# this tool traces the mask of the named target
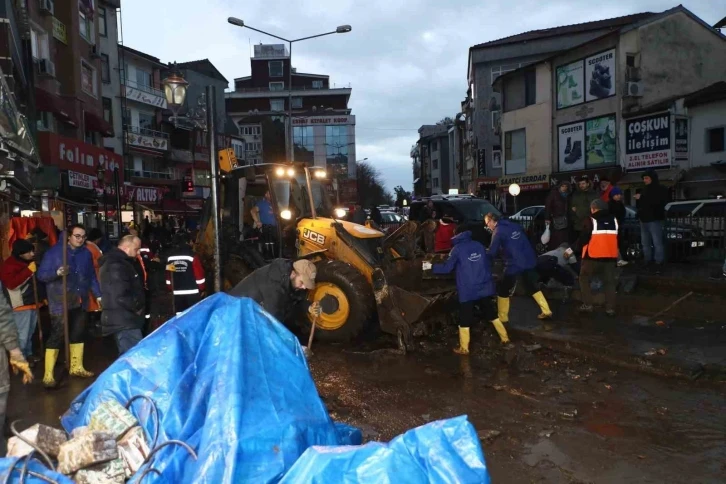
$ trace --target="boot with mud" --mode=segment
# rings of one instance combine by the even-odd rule
[[[498,320],[502,323],[506,325],[509,321],[508,317],[510,305],[510,298],[497,297],[497,304]]]
[[[95,376],[95,373],[89,371],[84,368],[83,364],[84,344],[82,343],[75,344],[71,344],[70,347],[71,362],[70,369],[70,375],[81,378],[90,378]]]
[[[470,332],[470,328],[459,326],[459,346],[453,350],[455,354],[464,355],[469,355]]]
[[[58,381],[54,378],[54,370],[58,357],[60,350],[56,349],[46,349],[45,354],[44,373],[43,384],[46,389],[50,390],[57,389],[59,385]]]
[[[548,320],[552,318],[552,312],[544,295],[540,290],[531,296],[535,299],[541,310],[541,313],[537,316],[539,320]]]
[[[491,322],[498,334],[503,345],[509,345],[510,341],[506,330],[500,319],[497,318],[491,321]]]

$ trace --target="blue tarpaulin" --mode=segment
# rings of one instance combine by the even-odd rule
[[[375,444],[360,447],[361,435],[358,430],[332,421],[318,394],[297,338],[253,301],[217,293],[165,324],[121,357],[99,376],[95,383],[78,396],[62,419],[62,424],[67,431],[89,423],[91,413],[103,401],[113,398],[123,404],[135,395],[146,395],[156,402],[160,416],[159,443],[173,438],[186,442],[199,454],[196,462],[179,446],[164,447],[150,464],[163,473],[163,477],[148,475],[143,482],[201,482],[206,483],[279,482],[310,446],[355,446],[328,448],[327,453],[339,452],[350,457],[348,468],[360,464],[382,473],[395,472],[412,478],[400,482],[420,482],[420,476],[431,475],[429,482],[487,482],[484,458],[473,428],[464,418],[441,422],[410,431],[387,445]],[[146,403],[138,401],[132,409],[149,435],[153,435],[155,425]],[[324,482],[310,473],[303,479],[305,464],[302,460],[295,468],[297,478],[309,482]],[[306,459],[321,459],[321,447],[306,454]],[[339,458],[324,467],[330,469],[344,465],[344,460]],[[430,470],[441,466],[448,468],[429,475]]]
[[[58,484],[74,484],[71,479],[63,475],[50,470],[44,465],[32,459],[27,465],[26,474],[22,483],[25,484],[47,484],[48,481],[31,475],[27,472],[33,472],[41,475],[54,481]],[[21,484],[21,474],[22,470],[25,465],[25,459],[13,458],[2,458],[0,461],[0,482],[11,484]],[[12,475],[8,478],[8,473],[13,467]]]

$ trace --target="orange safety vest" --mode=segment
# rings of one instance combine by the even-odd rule
[[[598,227],[598,222],[595,218],[591,218],[593,225],[593,229],[590,241],[583,247],[582,256],[583,260],[588,254],[590,259],[617,259],[618,255],[618,223],[615,217],[611,216],[607,219],[601,220],[601,225]]]

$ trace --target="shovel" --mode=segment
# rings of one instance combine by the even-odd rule
[[[313,318],[312,324],[307,346],[303,346],[303,352],[306,358],[310,358],[313,354],[311,349],[315,331],[318,319],[318,315],[314,315]]]

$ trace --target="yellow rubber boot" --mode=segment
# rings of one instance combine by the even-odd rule
[[[541,309],[541,313],[542,314],[538,315],[538,319],[543,320],[549,319],[552,317],[552,313],[550,309],[547,301],[543,293],[540,291],[532,295],[535,300]]]
[[[95,374],[86,370],[83,365],[84,343],[70,344],[70,357],[71,361],[70,370],[70,375],[83,378],[89,378],[95,376]]]
[[[509,321],[508,317],[510,305],[510,299],[508,298],[497,297],[498,318],[500,322],[505,324]]]
[[[508,334],[503,324],[499,319],[494,319],[496,320],[491,321],[500,338],[501,342],[504,344],[509,344],[509,339]]]
[[[455,348],[453,351],[458,354],[463,355],[469,355],[470,332],[470,328],[466,327],[459,327],[459,347]]]
[[[58,385],[54,377],[54,368],[56,364],[60,350],[56,349],[46,349],[45,354],[45,365],[44,372],[43,385],[47,388],[54,388]]]

